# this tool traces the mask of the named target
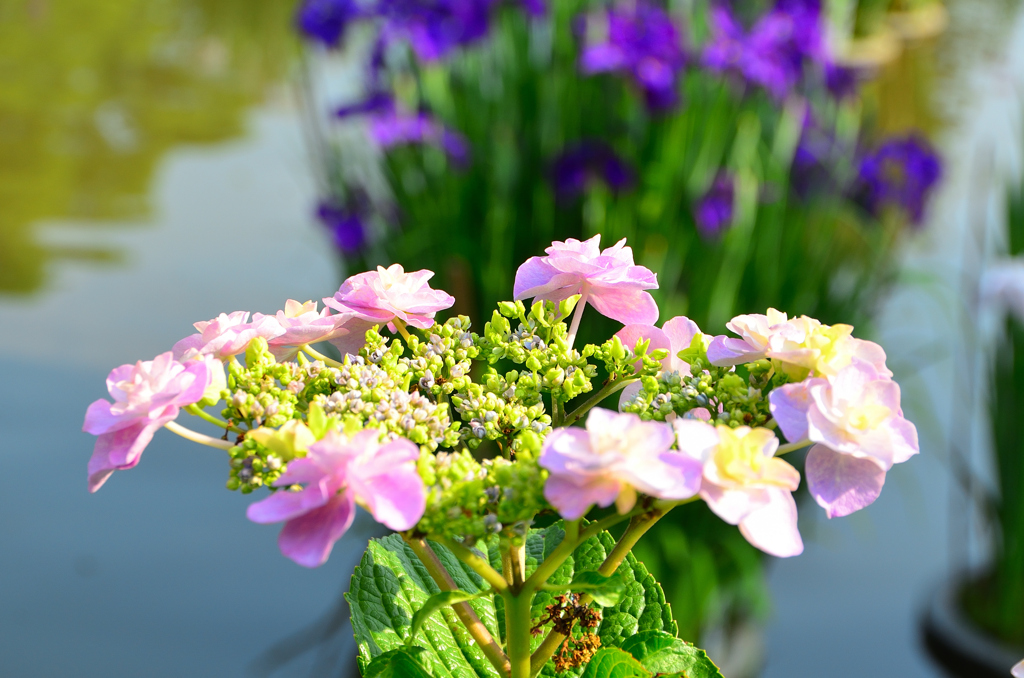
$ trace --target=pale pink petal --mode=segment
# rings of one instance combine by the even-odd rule
[[[769,397],[771,414],[788,441],[794,443],[808,438],[808,410],[810,402],[808,388],[812,381],[816,383],[820,380],[806,380],[799,383],[784,385],[773,390]]]
[[[634,488],[648,495],[667,500],[681,500],[694,496],[700,490],[703,466],[701,461],[676,450],[669,450],[655,455],[631,455],[628,465],[620,471],[621,478],[629,482]],[[672,442],[672,429],[667,425],[662,426],[668,432],[669,446]]]
[[[677,316],[665,322],[662,328],[665,334],[669,337],[673,351],[673,355],[678,352],[689,348],[692,343],[694,337],[702,334],[698,326],[695,322],[684,316]]]
[[[570,273],[563,273],[554,268],[540,257],[532,257],[517,270],[513,293],[515,299],[519,300],[548,295],[558,296],[563,299],[579,293],[582,282],[581,276]]]
[[[202,334],[194,334],[180,340],[173,345],[172,352],[175,359],[180,360],[186,359],[198,354],[205,343]]]
[[[406,468],[399,468],[362,480],[358,498],[367,508],[377,521],[393,530],[400,531],[408,530],[415,526],[423,515],[425,509],[426,495],[424,484],[413,464]]]
[[[135,424],[138,419],[136,415],[118,415],[111,412],[111,403],[103,399],[98,399],[91,404],[87,410],[83,426],[83,431],[93,435],[99,435],[115,431]]]
[[[311,484],[301,491],[297,492],[281,489],[260,501],[249,505],[246,514],[249,520],[256,523],[267,524],[290,520],[309,512],[326,504],[330,498],[326,482]]]
[[[676,436],[677,445],[680,451],[694,459],[703,462],[707,461],[714,449],[718,445],[720,440],[719,435],[715,427],[698,418],[676,418],[672,423]]]
[[[1011,675],[1015,678],[1024,678],[1024,659],[1011,669]]]
[[[846,516],[869,505],[875,501],[881,492],[887,472],[874,460],[838,453],[821,444],[813,446],[807,456],[805,471],[809,490],[819,505],[825,509],[829,518]]]
[[[914,424],[901,416],[892,419],[889,424],[892,433],[893,447],[893,463],[902,463],[919,453],[918,433]]]
[[[546,482],[544,490],[544,496],[556,509],[565,520],[576,520],[585,515],[592,505],[606,507],[614,503],[622,488],[621,483],[611,478],[602,478],[583,484],[576,484],[566,477],[551,475]]]
[[[355,514],[354,500],[343,493],[336,495],[325,505],[288,521],[280,533],[278,543],[282,553],[300,565],[311,568],[320,566],[327,560],[334,544],[351,525]]]
[[[539,461],[540,465],[554,474],[570,473],[567,464],[574,459],[585,457],[591,453],[589,433],[584,429],[575,427],[557,429],[551,432],[545,440]]]
[[[707,503],[710,509],[724,521],[734,525],[739,523],[756,510],[767,504],[771,499],[771,493],[769,489],[763,488],[751,488],[733,489],[725,488],[709,481],[705,478],[700,491],[701,498]]]
[[[797,507],[790,492],[783,490],[772,490],[769,502],[747,515],[739,525],[741,533],[752,545],[769,554],[778,557],[790,557],[798,555],[803,552],[803,543],[797,527]]]
[[[719,335],[713,338],[708,347],[707,354],[709,362],[716,366],[732,366],[755,361],[764,357],[764,352],[754,348],[741,339],[730,338],[723,335]]]
[[[348,354],[356,356],[366,343],[366,332],[377,324],[376,322],[371,322],[358,318],[350,318],[344,323],[344,328],[348,333],[343,335],[339,335],[331,338],[329,342],[337,348],[343,355]]]
[[[609,318],[625,324],[643,324],[652,325],[658,320],[659,308],[650,293],[638,289],[622,288],[595,288],[591,290],[588,301],[597,311]]]
[[[132,468],[138,464],[142,453],[158,429],[177,416],[177,408],[169,408],[160,418],[139,420],[130,426],[110,433],[101,434],[97,439],[92,456],[88,464],[88,490],[95,493],[106,481],[115,470],[124,470]]]

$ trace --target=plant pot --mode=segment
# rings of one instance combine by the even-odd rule
[[[887,17],[888,23],[903,41],[914,41],[932,38],[944,32],[949,23],[949,14],[942,2],[933,2],[916,9],[904,12],[890,12]]]
[[[960,575],[947,580],[935,588],[922,614],[921,623],[924,644],[930,657],[952,678],[1008,678],[1011,669],[1024,655],[1024,648],[1011,648],[990,637],[971,623],[959,607],[959,594],[971,577]]]

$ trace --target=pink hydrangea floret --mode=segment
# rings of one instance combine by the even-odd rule
[[[545,250],[546,256],[529,258],[517,271],[514,286],[514,296],[516,300],[531,298],[557,302],[578,294],[583,296],[580,303],[590,303],[599,313],[624,324],[638,324],[651,325],[657,320],[659,313],[656,302],[646,290],[658,288],[656,274],[644,267],[635,265],[631,248],[625,245],[625,239],[601,251],[599,234],[586,241],[570,239],[564,242],[554,242]]]
[[[249,312],[239,311],[228,314],[223,313],[211,320],[198,322],[193,325],[199,331],[175,343],[172,350],[175,359],[185,361],[198,356],[211,355],[222,361],[245,352],[250,342],[259,336],[269,340],[285,332],[275,320],[273,316],[260,316],[259,320],[249,321]]]
[[[326,307],[318,311],[316,301],[308,301],[304,304],[294,300],[287,300],[284,310],[279,311],[273,317],[257,313],[253,315],[253,325],[261,326],[265,324],[279,327],[281,331],[273,330],[268,339],[269,349],[278,361],[290,360],[298,353],[299,347],[323,341],[333,341],[349,335],[351,330],[345,325],[352,317],[347,314],[330,315],[330,310]]]
[[[774,456],[779,444],[777,438],[769,430],[762,428],[716,426],[694,419],[677,418],[673,421],[679,450],[702,462],[701,497],[718,516],[730,524],[737,525],[746,539],[757,548],[777,557],[798,556],[804,549],[797,525],[797,508],[791,493],[799,487],[799,473],[790,464]]]
[[[555,429],[546,439],[540,457],[540,465],[548,470],[550,474],[544,489],[545,497],[567,521],[581,518],[594,505],[606,507],[614,503],[621,514],[633,509],[638,492],[662,499],[681,500],[694,496],[700,485],[700,463],[671,449],[674,439],[671,427],[660,422],[644,422],[636,414],[622,414],[595,407],[589,414],[585,429],[576,427]]]
[[[337,431],[331,431],[321,440],[309,446],[306,457],[291,461],[274,486],[279,488],[305,482],[306,487],[300,491],[281,489],[265,499],[249,506],[246,514],[251,521],[264,524],[287,521],[279,536],[279,546],[283,554],[304,567],[316,567],[326,562],[334,544],[352,524],[357,503],[367,509],[377,521],[396,531],[410,530],[424,514],[426,497],[425,487],[416,470],[419,447],[402,437],[386,443],[380,443],[382,432],[377,429],[364,429],[350,438]]]
[[[90,493],[97,491],[116,470],[125,470],[137,465],[144,450],[157,430],[178,416],[180,408],[199,402],[214,378],[214,367],[208,359],[193,360],[183,364],[174,359],[171,352],[166,352],[149,361],[139,361],[134,365],[126,364],[112,370],[107,378],[107,387],[114,403],[101,398],[91,404],[86,413],[83,430],[98,437],[88,467],[88,485]]]
[[[830,379],[814,378],[776,388],[770,395],[770,411],[788,440],[795,442],[807,440],[816,443],[808,453],[805,470],[810,492],[831,517],[848,515],[872,503],[880,494],[887,472],[894,464],[906,461],[920,451],[916,428],[902,415],[899,386],[870,363],[856,359]]]
[[[323,300],[325,305],[350,318],[344,323],[349,335],[332,339],[332,343],[345,353],[357,353],[364,343],[366,330],[375,325],[387,325],[392,332],[396,331],[395,320],[422,329],[432,327],[436,312],[452,307],[456,299],[444,291],[432,289],[428,283],[435,273],[427,270],[406,273],[401,265],[395,264],[385,269],[379,266],[376,271],[361,273],[347,279],[334,296]]]

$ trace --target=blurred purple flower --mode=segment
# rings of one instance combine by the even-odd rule
[[[356,0],[306,0],[299,9],[296,19],[300,31],[310,38],[321,42],[328,47],[337,47],[349,22],[358,18],[365,16],[365,11]]]
[[[341,107],[335,110],[335,115],[340,118],[362,115],[368,115],[370,138],[381,148],[385,149],[402,145],[426,143],[434,145],[442,149],[457,167],[467,166],[470,159],[470,147],[465,137],[455,131],[448,129],[427,112],[407,113],[398,111],[392,96],[384,93],[376,93],[363,101]]]
[[[551,179],[556,195],[561,199],[568,199],[583,193],[589,182],[595,179],[603,180],[611,189],[618,191],[626,188],[633,183],[633,171],[626,162],[619,158],[611,148],[602,142],[585,141],[566,148],[553,162],[551,170]]]
[[[358,254],[366,244],[367,236],[365,225],[359,215],[355,212],[339,206],[335,203],[323,201],[318,205],[317,216],[331,234],[334,244],[343,254],[350,255]]]
[[[609,7],[604,16],[591,17],[591,30],[587,31],[587,43],[580,56],[580,69],[586,73],[627,71],[636,84],[643,90],[648,106],[653,109],[667,109],[678,101],[677,86],[678,76],[686,62],[679,33],[669,16],[664,10],[643,0],[637,0],[614,7]],[[592,41],[593,33],[601,33],[601,41]],[[604,30],[596,31],[593,26],[599,26]]]
[[[386,41],[407,40],[419,58],[425,61],[431,61],[443,58],[456,48],[476,41],[487,35],[489,28],[490,12],[495,0],[379,0],[377,13],[384,19],[383,35]]]
[[[838,143],[833,132],[825,129],[817,122],[809,109],[805,115],[801,136],[795,151],[790,170],[790,186],[796,196],[805,201],[813,195],[837,195],[843,192],[834,170],[837,163],[842,161],[845,149]]]
[[[538,17],[546,15],[547,11],[547,6],[545,0],[514,0],[519,5],[530,15],[534,17]]]
[[[886,208],[893,207],[904,210],[914,225],[920,225],[923,220],[926,200],[942,175],[941,162],[935,151],[927,141],[915,134],[905,137],[891,139],[861,160],[858,177],[858,192],[868,210],[877,216]]]
[[[825,83],[827,88],[834,98],[840,100],[853,97],[858,93],[859,87],[859,76],[857,70],[851,67],[842,66],[834,63],[827,63],[825,66]]]
[[[820,8],[817,3],[788,1],[779,3],[759,19],[747,34],[728,6],[718,4],[711,9],[710,18],[712,38],[703,50],[702,63],[713,71],[734,72],[750,83],[762,87],[778,99],[784,98],[796,85],[802,75],[805,62],[824,63],[826,57],[822,32]]]
[[[702,235],[706,237],[715,237],[731,225],[733,219],[734,183],[732,176],[720,175],[713,183],[705,195],[697,202],[694,212],[694,218],[697,226]]]

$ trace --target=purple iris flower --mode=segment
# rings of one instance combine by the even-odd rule
[[[296,20],[300,31],[312,39],[320,41],[327,47],[337,47],[340,43],[342,37],[347,26],[351,21],[365,16],[364,10],[356,0],[306,0],[301,6],[297,14]]]
[[[720,175],[713,183],[705,195],[698,200],[694,210],[694,218],[699,231],[704,237],[711,238],[718,235],[732,224],[733,216],[734,190],[734,181],[732,177],[727,175]]]
[[[580,56],[580,68],[585,73],[612,72],[628,72],[636,84],[643,90],[648,106],[653,109],[671,108],[678,101],[677,88],[678,75],[686,63],[679,32],[666,12],[659,7],[643,0],[636,1],[607,9],[604,17],[593,17],[587,36],[587,43]],[[603,27],[600,41],[591,42],[593,28]]]
[[[552,184],[558,198],[565,200],[582,194],[591,180],[598,179],[604,181],[611,189],[618,191],[626,188],[633,183],[633,171],[626,162],[619,158],[611,148],[604,143],[592,141],[585,141],[565,149],[552,164],[551,171]]]
[[[779,3],[759,19],[747,34],[728,6],[718,5],[712,7],[709,16],[712,38],[703,50],[702,63],[711,70],[722,72],[734,72],[750,83],[762,87],[778,99],[785,98],[800,80],[806,62],[824,63],[826,58],[824,46],[820,8],[816,3],[789,1]]]
[[[490,12],[496,0],[379,0],[377,14],[384,19],[383,34],[386,41],[407,40],[419,58],[425,61],[433,61],[443,58],[457,48],[474,42],[486,36],[489,30]]]
[[[920,225],[923,220],[926,200],[942,175],[941,161],[929,143],[919,136],[911,135],[892,139],[883,144],[874,152],[864,157],[861,161],[858,175],[860,195],[869,211],[878,216],[886,207],[894,207],[903,210],[909,217],[913,225]]]
[[[367,236],[365,225],[358,214],[340,206],[333,202],[324,201],[319,204],[317,211],[317,216],[331,234],[334,244],[343,254],[350,255],[358,254],[366,244]]]
[[[840,100],[855,97],[859,89],[859,75],[856,69],[828,62],[825,67],[825,85],[834,98]]]
[[[795,151],[790,170],[790,186],[797,197],[805,200],[814,195],[839,195],[842,190],[833,170],[837,163],[842,162],[843,156],[849,156],[837,141],[833,132],[822,127],[814,118],[811,111],[807,110],[798,144]]]

